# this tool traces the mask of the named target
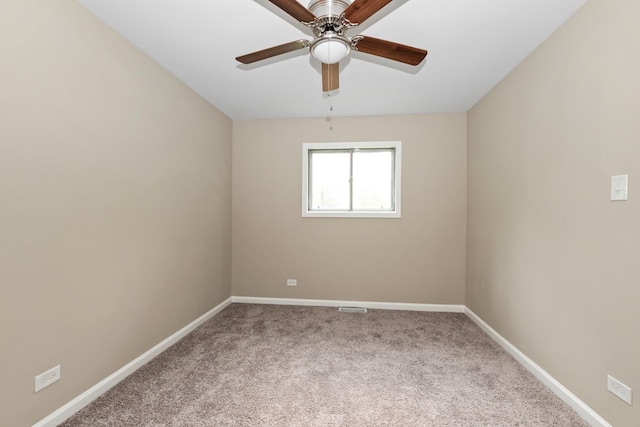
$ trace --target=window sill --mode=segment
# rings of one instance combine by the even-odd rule
[[[396,219],[401,218],[401,213],[398,211],[373,212],[367,211],[352,211],[348,212],[344,211],[303,211],[302,217],[311,217],[334,218],[394,218]]]

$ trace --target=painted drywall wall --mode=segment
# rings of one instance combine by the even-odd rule
[[[233,121],[233,234],[232,289],[235,296],[274,297],[445,304],[460,304],[464,303],[466,199],[466,114],[436,114],[392,117],[368,117]],[[301,218],[302,143],[307,142],[384,141],[401,140],[402,147],[402,219]],[[297,279],[298,287],[286,287],[286,279]]]
[[[230,296],[230,265],[231,121],[73,1],[10,0],[0,2],[0,364],[2,373],[0,385],[1,425],[18,427],[32,425]],[[61,363],[63,379],[34,395],[34,376]]]
[[[640,3],[635,0],[590,0],[561,28],[468,113],[468,228],[466,304],[476,313],[614,426],[640,426],[640,404],[628,405],[607,391],[606,376],[610,374],[640,393],[640,341],[638,337],[640,289],[640,131],[640,30]],[[621,174],[629,174],[630,195],[627,202],[610,202],[610,177]]]

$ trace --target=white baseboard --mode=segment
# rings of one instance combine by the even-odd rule
[[[609,423],[594,411],[553,377],[492,328],[471,310],[465,306],[465,314],[506,351],[518,362],[575,411],[587,422],[594,427],[613,427]]]
[[[340,307],[340,306],[361,307],[372,309],[436,312],[449,312],[464,313],[465,309],[465,305],[427,304],[397,303],[375,302],[350,301],[330,300],[306,299],[274,298],[232,296],[232,302],[237,303],[259,304],[280,305],[307,306]]]
[[[95,385],[45,418],[33,425],[33,427],[54,427],[66,420],[117,384],[122,380],[184,337],[228,306],[232,303],[232,299],[230,297],[197,319],[164,340],[117,371]]]
[[[472,311],[464,305],[425,304],[367,302],[328,300],[248,297],[233,296],[223,302],[191,323],[164,340],[140,356],[34,425],[33,427],[55,427],[83,408],[139,368],[180,340],[202,324],[233,303],[339,307],[339,306],[362,307],[373,309],[417,311],[430,312],[447,312],[464,313],[516,360],[573,409],[586,421],[593,427],[613,427],[554,378],[498,333]]]

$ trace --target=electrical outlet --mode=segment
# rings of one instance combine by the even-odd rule
[[[298,286],[297,285],[297,280],[293,279],[287,279],[287,286],[292,287]]]
[[[608,390],[621,399],[627,403],[627,404],[632,405],[632,389],[627,386],[609,375],[607,377],[607,382]]]
[[[34,385],[35,393],[46,387],[56,382],[61,379],[60,365],[57,366],[35,377]]]

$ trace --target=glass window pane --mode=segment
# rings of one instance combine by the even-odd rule
[[[310,164],[310,187],[311,193],[309,203],[309,210],[350,210],[350,153],[347,151],[334,151],[330,152],[320,151],[311,151],[309,160]]]
[[[390,150],[363,150],[353,152],[353,210],[393,210],[393,179],[394,175],[393,170],[393,152]]]

